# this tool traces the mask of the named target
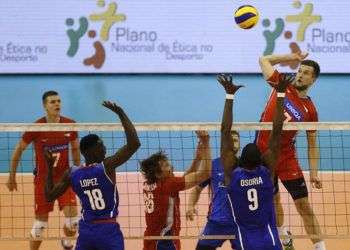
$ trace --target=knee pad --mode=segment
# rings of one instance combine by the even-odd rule
[[[81,217],[66,217],[65,220],[65,224],[64,224],[67,230],[68,228],[68,230],[73,232],[77,231],[78,225],[80,218]]]
[[[48,223],[47,221],[43,221],[35,220],[33,224],[32,231],[31,229],[31,234],[32,238],[37,239],[42,237],[43,236],[43,232],[46,227],[47,229]]]

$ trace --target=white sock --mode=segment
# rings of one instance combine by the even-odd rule
[[[287,231],[288,231],[286,227],[282,226],[281,227],[277,227],[279,235],[282,236],[286,236],[288,237],[283,239],[282,238],[282,243],[284,244],[288,244],[290,242],[291,238],[287,236],[290,236],[289,235]]]
[[[320,241],[314,244],[315,250],[326,250],[325,242],[324,241]]]
[[[69,239],[63,239],[62,242],[63,246],[67,247],[71,247],[73,245],[71,240]]]

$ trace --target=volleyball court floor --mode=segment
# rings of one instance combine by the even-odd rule
[[[313,189],[309,197],[324,234],[329,235],[334,238],[326,240],[327,249],[336,250],[350,249],[350,191],[350,173],[342,172],[323,172],[321,176],[323,183],[323,190]],[[29,249],[28,241],[22,240],[29,235],[33,220],[33,187],[31,175],[17,175],[18,191],[11,194],[6,187],[7,175],[2,175],[0,179],[0,249],[16,250],[21,249]],[[120,214],[118,219],[125,237],[142,237],[144,228],[144,213],[142,189],[142,177],[136,173],[118,173],[117,177],[120,200],[119,210]],[[206,216],[208,209],[208,195],[204,189],[198,204],[199,214],[194,221],[185,221],[185,209],[188,198],[188,191],[181,193],[181,236],[195,236],[199,235],[206,220]],[[305,236],[305,232],[301,220],[294,207],[293,201],[286,193],[285,189],[280,184],[285,213],[285,223],[291,230],[294,235]],[[62,229],[63,217],[58,214],[57,205],[55,211],[50,215],[49,228],[45,234],[49,237],[57,237],[62,234]],[[296,250],[314,249],[309,239],[294,239]],[[142,239],[125,239],[125,249],[142,249]],[[61,249],[57,240],[44,240],[40,249]],[[197,239],[185,239],[180,241],[184,250],[195,249]],[[230,245],[226,242],[221,249],[230,249]],[[307,174],[305,174],[306,180],[308,180]]]

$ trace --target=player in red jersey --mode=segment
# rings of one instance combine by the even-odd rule
[[[141,162],[141,171],[146,180],[144,184],[143,190],[145,205],[146,229],[143,236],[178,236],[180,232],[180,212],[179,207],[180,201],[178,192],[195,186],[208,178],[211,170],[211,159],[209,145],[209,135],[204,131],[197,131],[197,135],[199,139],[197,149],[198,153],[196,154],[202,161],[197,171],[191,168],[197,165],[192,163],[192,167],[185,172],[184,176],[180,177],[175,177],[173,173],[173,169],[166,155],[162,151],[154,154]],[[178,250],[181,248],[179,240],[144,240],[144,250]]]
[[[16,174],[18,164],[21,158],[22,153],[30,143],[34,143],[35,157],[34,181],[35,215],[35,220],[31,232],[30,249],[35,250],[39,248],[42,241],[43,231],[48,226],[48,216],[49,212],[53,211],[54,202],[47,202],[44,194],[45,180],[47,173],[47,169],[44,154],[44,150],[50,150],[55,158],[54,169],[54,181],[58,181],[61,177],[65,170],[69,168],[69,143],[71,146],[72,155],[75,166],[80,164],[80,157],[78,137],[77,132],[68,132],[25,132],[16,147],[12,155],[9,178],[6,185],[11,192],[17,189]],[[62,196],[57,199],[61,211],[62,209],[65,216],[64,232],[66,236],[74,236],[76,232],[76,227],[78,222],[76,196],[70,187]],[[42,100],[46,115],[35,122],[38,123],[74,123],[74,121],[60,115],[61,107],[61,101],[57,91],[48,91],[43,94]],[[74,249],[70,240],[62,240],[61,242],[63,249]]]
[[[303,60],[307,57],[307,53],[294,53],[286,55],[270,55],[261,57],[259,61],[264,77],[272,87],[280,83],[281,74],[273,66],[279,63],[284,63],[290,61],[300,61],[300,66],[293,82],[291,82],[286,91],[286,97],[284,103],[285,122],[318,122],[318,115],[316,109],[310,97],[307,95],[308,91],[315,82],[319,75],[320,71],[319,65],[315,61],[309,60]],[[284,131],[282,136],[280,156],[277,162],[276,170],[276,174],[286,188],[293,199],[297,209],[303,220],[306,231],[309,235],[321,235],[321,230],[319,224],[308,199],[308,191],[302,171],[297,159],[297,153],[295,147],[295,138],[298,131]],[[318,169],[319,149],[317,143],[317,131],[306,131],[308,146],[308,157],[310,168],[310,182],[312,186],[318,189],[322,188],[322,183],[318,175]],[[280,234],[288,237],[289,233],[283,225],[284,219],[283,210],[278,189],[278,180],[276,177],[275,184],[275,202],[277,218],[277,224]],[[271,122],[276,103],[277,96],[275,90],[273,90],[267,103],[264,111],[261,117],[261,122]],[[262,153],[266,151],[270,131],[258,131],[256,139],[256,142]],[[315,249],[320,250],[325,249],[325,243],[320,237],[310,239],[315,245]],[[286,238],[283,242],[285,249],[294,249],[290,238]]]

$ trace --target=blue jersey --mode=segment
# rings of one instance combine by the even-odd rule
[[[119,200],[117,188],[115,181],[110,179],[106,173],[103,163],[95,164],[87,166],[73,166],[70,175],[72,188],[79,198],[81,203],[82,211],[82,219],[86,222],[90,222],[96,220],[100,220],[113,218],[117,217]]]
[[[208,216],[209,220],[217,222],[221,224],[232,224],[234,223],[231,211],[230,205],[227,198],[227,188],[224,184],[224,173],[222,164],[220,158],[217,158],[212,161],[212,165],[211,178],[204,182],[199,185],[203,188],[205,184],[211,184],[212,199],[210,207],[209,215]]]
[[[243,227],[248,230],[269,227],[275,227],[276,225],[275,213],[273,199],[273,184],[271,179],[270,172],[265,166],[260,166],[251,171],[238,167],[232,172],[231,181],[228,187],[228,192],[232,207],[232,213],[236,222],[239,227]]]

